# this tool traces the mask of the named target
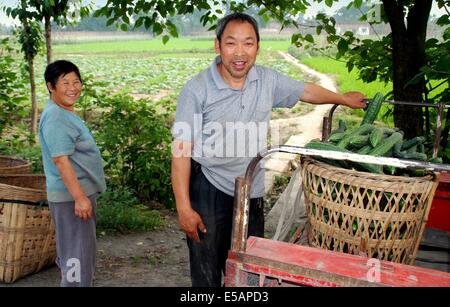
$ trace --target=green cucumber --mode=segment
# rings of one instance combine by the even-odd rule
[[[368,144],[369,144],[369,135],[354,135],[356,136],[352,136],[349,141],[349,145],[353,147],[354,148],[360,148]]]
[[[375,147],[382,141],[384,134],[384,129],[382,128],[377,128],[373,130],[370,135],[370,144],[374,147]]]
[[[398,158],[405,159],[409,159],[423,161],[427,161],[427,155],[423,153],[415,152],[410,152],[402,151],[399,156]]]
[[[371,133],[372,130],[376,128],[373,125],[369,124],[365,124],[353,130],[349,131],[347,131],[345,136],[338,142],[337,146],[341,148],[345,148],[349,145],[350,139],[354,136],[359,135],[363,135]]]
[[[378,156],[383,156],[389,153],[390,150],[394,148],[395,144],[402,142],[403,136],[399,132],[395,132],[390,136],[386,139],[383,142],[368,153],[369,155]]]
[[[384,96],[382,93],[378,92],[371,101],[368,106],[363,119],[361,123],[361,126],[365,124],[372,124],[376,119],[381,108],[382,104],[384,100]]]
[[[327,141],[336,143],[340,141],[345,135],[345,133],[343,132],[337,132],[335,133],[330,135]]]
[[[406,152],[410,153],[417,152],[418,148],[418,145],[414,145],[409,148],[405,150],[407,151]]]
[[[402,151],[408,149],[413,146],[424,142],[425,140],[426,139],[422,136],[417,136],[419,137],[415,137],[409,140],[404,141],[401,149]]]
[[[373,147],[371,145],[367,145],[361,148],[356,152],[359,154],[364,155],[368,154],[370,150],[372,150]]]
[[[324,150],[332,151],[345,152],[351,152],[349,151],[341,148],[334,145],[330,143],[324,143],[316,141],[310,141],[309,143],[305,145],[305,148],[311,149]],[[314,157],[318,160],[329,164],[334,166],[346,168],[350,168],[347,162],[342,160],[336,160],[319,157]]]

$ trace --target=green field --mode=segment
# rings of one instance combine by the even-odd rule
[[[160,39],[138,40],[107,42],[96,42],[72,44],[65,44],[55,45],[54,48],[55,53],[62,53],[66,54],[79,53],[132,53],[153,52],[162,53],[160,52],[170,53],[187,52],[192,53],[209,51],[207,52],[214,52],[214,40],[198,40],[187,38],[171,38],[165,45]],[[286,51],[290,45],[290,41],[287,39],[285,40],[273,40],[261,41],[261,46],[262,50],[282,50]]]
[[[359,79],[358,72],[355,68],[349,73],[344,62],[341,62],[328,57],[318,57],[306,58],[301,58],[301,62],[322,73],[330,75],[335,79],[339,92],[344,93],[350,91],[359,91],[365,94],[367,98],[372,98],[378,91],[386,94],[392,90],[392,83],[385,84],[384,82],[376,81],[369,83],[365,83]],[[364,114],[364,110],[350,110],[350,113],[362,118]],[[383,119],[384,122],[390,126],[394,126],[392,117],[387,119]],[[380,115],[384,114],[391,106],[383,106]],[[350,121],[355,120],[350,117],[345,119]],[[344,111],[348,113],[349,109]],[[377,119],[381,120],[381,116]]]
[[[363,93],[368,97],[373,97],[378,92],[386,93],[392,90],[392,83],[385,84],[384,82],[376,81],[369,83],[365,83],[359,79],[357,70],[355,69],[349,73],[344,62],[340,62],[331,58],[325,57],[314,57],[310,58],[302,58],[301,62],[320,72],[332,75],[335,79],[340,91],[340,92],[355,91],[359,91]]]
[[[165,46],[160,39],[144,40],[130,40],[72,44],[60,44],[54,46],[54,60],[63,59],[72,61],[79,67],[83,77],[91,82],[105,82],[96,86],[97,90],[110,94],[121,93],[136,95],[140,97],[144,95],[151,97],[161,92],[176,96],[184,84],[196,74],[211,65],[213,60],[216,55],[213,48],[213,39],[192,40],[188,38],[171,39]],[[278,50],[288,51],[289,40],[273,40],[261,42],[261,51],[257,59],[257,64],[268,66],[296,79],[304,79],[301,71],[284,60],[277,54]],[[39,56],[36,60],[36,72],[37,94],[39,106],[43,107],[48,95],[43,78],[43,74],[46,64],[45,57]]]

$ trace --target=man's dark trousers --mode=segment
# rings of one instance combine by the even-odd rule
[[[192,163],[190,185],[190,194],[191,206],[200,216],[206,227],[206,234],[199,231],[200,242],[195,242],[188,237],[187,242],[189,249],[191,277],[193,287],[220,287],[222,283],[222,273],[225,269],[225,264],[227,257],[227,253],[231,246],[231,240],[234,197],[231,196],[215,188],[207,179],[201,170],[201,165],[191,159]],[[251,199],[248,235],[251,236],[263,237],[264,233],[264,223],[263,202],[262,198]]]

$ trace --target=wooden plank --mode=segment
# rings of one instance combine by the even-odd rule
[[[416,257],[416,260],[427,262],[446,263],[450,264],[450,253],[447,251],[432,251],[434,250],[427,251],[423,250],[419,250]]]
[[[420,245],[423,246],[433,247],[447,249],[445,250],[450,250],[450,237],[448,233],[448,232],[441,230],[429,228],[426,228],[423,235]]]
[[[439,271],[450,273],[450,264],[440,263],[433,263],[416,260],[415,264],[416,266]]]

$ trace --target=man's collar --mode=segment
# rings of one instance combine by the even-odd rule
[[[211,68],[212,77],[218,89],[223,89],[230,88],[230,87],[224,80],[220,74],[217,67],[218,64],[222,62],[220,56],[217,56],[214,60],[212,65]],[[248,82],[252,82],[259,79],[255,66],[254,64],[250,69],[247,75],[244,87],[244,89],[247,83]]]

